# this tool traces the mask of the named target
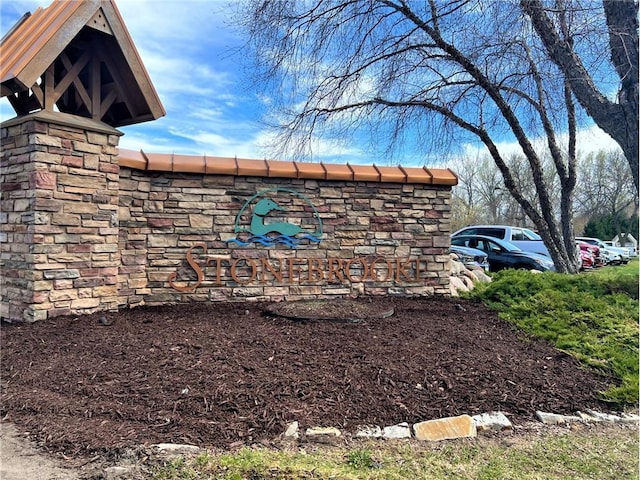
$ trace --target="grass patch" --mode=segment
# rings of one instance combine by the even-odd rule
[[[638,294],[638,259],[625,266],[611,267],[578,275],[567,275],[554,273],[534,274],[524,271],[505,270],[497,273],[492,283],[479,285],[470,295],[500,312],[500,316],[528,334],[545,339],[560,349],[576,357],[584,364],[621,379],[621,385],[600,393],[603,399],[619,406],[637,404],[639,392],[638,387],[639,364],[638,347],[638,317],[639,313]]]
[[[176,462],[158,468],[152,475],[153,480],[178,479],[260,480],[267,479],[307,480],[312,479],[376,480],[389,479],[441,480],[458,479],[490,480],[499,479],[581,479],[620,480],[638,478],[638,431],[631,427],[608,427],[589,430],[542,434],[519,434],[498,439],[480,437],[476,440],[421,444],[414,442],[367,442],[351,449],[307,446],[308,451],[282,451],[243,448],[237,452],[203,458],[184,461],[177,467]]]

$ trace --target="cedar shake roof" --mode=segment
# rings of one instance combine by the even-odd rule
[[[375,165],[368,166],[360,165],[292,162],[269,160],[241,159],[235,158],[149,153],[119,148],[119,166],[138,170],[245,176],[351,181],[372,182],[407,183],[453,186],[457,184],[458,178],[451,170],[446,169],[393,166],[380,167]]]
[[[54,111],[54,106],[61,112],[89,118],[117,127],[157,119],[166,113],[113,0],[55,0],[48,8],[39,8],[31,15],[25,14],[3,39],[0,45],[0,89],[2,98],[6,96],[19,117],[38,110]]]

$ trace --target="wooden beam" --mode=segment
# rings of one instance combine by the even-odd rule
[[[55,96],[54,81],[54,77],[55,61],[47,69],[43,75],[44,95],[44,102],[43,109],[49,111],[53,111],[56,99]]]
[[[120,73],[120,71],[117,64],[106,49],[99,53],[101,58],[101,59],[105,64],[118,90],[119,95],[126,105],[132,117],[137,117],[140,113],[140,109],[138,108],[134,98],[130,94],[130,89],[127,87],[130,82],[126,82]]]
[[[89,66],[89,92],[91,99],[91,104],[89,109],[92,117],[95,120],[101,120],[101,76],[100,67],[101,61],[94,56]]]
[[[111,88],[108,93],[103,99],[100,105],[100,113],[99,120],[101,120],[107,112],[110,107],[115,101],[118,97],[117,89]]]
[[[2,84],[0,87],[0,97],[5,97],[13,94],[14,92],[15,91],[5,84]]]
[[[6,95],[9,102],[18,116],[27,114],[35,110],[40,110],[43,108],[36,97],[28,90],[23,90],[14,94]]]
[[[72,82],[76,88],[76,92],[80,97],[82,102],[86,107],[88,111],[91,111],[91,99],[84,86],[77,75],[72,77]],[[70,61],[66,54],[62,53],[59,58],[62,62],[65,68],[68,72],[72,70],[73,66]],[[83,56],[85,55],[89,56],[89,52],[85,52]]]
[[[68,88],[70,84],[76,80],[78,76],[91,58],[88,52],[86,52],[72,65],[67,55],[63,52],[59,58],[63,63],[67,72],[63,78],[58,83],[55,88],[56,102]]]
[[[44,108],[44,93],[42,89],[39,84],[34,84],[31,88],[33,95],[36,99],[40,105],[40,109]]]
[[[9,102],[18,116],[28,113],[28,111],[25,111],[25,102],[20,99],[21,91],[16,94],[10,94],[6,96]]]

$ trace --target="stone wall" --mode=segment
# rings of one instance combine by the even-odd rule
[[[1,301],[1,316],[12,320],[33,321],[64,314],[117,309],[117,278],[120,259],[118,248],[118,194],[119,172],[117,144],[120,132],[105,125],[74,117],[40,112],[32,115],[4,122],[1,129],[2,153],[0,157],[1,177],[0,257],[2,270]]]
[[[131,153],[117,149],[120,132],[102,123],[70,115],[43,111],[2,123],[2,181],[0,227],[1,317],[15,321],[34,321],[61,315],[108,311],[145,304],[232,300],[289,300],[369,295],[449,295],[449,272],[450,194],[456,176],[448,170],[439,169],[338,165]],[[258,201],[274,206],[276,214],[259,212]],[[271,230],[274,222],[285,227],[282,231]]]
[[[169,172],[151,172],[122,167],[120,181],[120,248],[121,256],[119,305],[160,304],[170,302],[223,300],[230,299],[273,300],[385,294],[406,295],[449,294],[450,186],[415,184],[284,179],[226,175],[204,175]],[[304,225],[311,229],[315,214],[308,204],[314,205],[323,227],[322,241],[318,244],[308,242],[292,248],[285,245],[267,246],[256,244],[241,246],[229,241],[235,238],[236,217],[249,199],[266,191],[287,209],[286,217],[289,222]],[[246,221],[250,211],[248,207],[240,221]]]

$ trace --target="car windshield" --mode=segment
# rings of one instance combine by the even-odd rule
[[[542,240],[540,236],[536,233],[531,230],[527,229],[522,229],[523,232],[525,237],[529,240]]]
[[[494,238],[489,238],[478,236],[457,236],[452,238],[452,244],[466,247],[475,248],[488,252],[506,251],[511,252],[520,252],[521,250],[511,243]]]
[[[498,239],[491,239],[491,240],[487,242],[491,243],[498,244],[502,249],[511,252],[519,252],[522,250],[521,249],[509,242],[505,241],[501,241]]]

